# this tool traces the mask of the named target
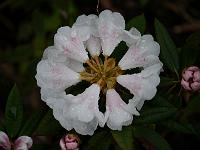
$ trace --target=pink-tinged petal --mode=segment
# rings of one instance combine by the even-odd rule
[[[88,56],[87,51],[86,53],[85,48],[83,42],[79,36],[78,35],[77,31],[73,31],[71,28],[67,27],[61,27],[57,32],[55,35],[54,40],[55,47],[59,50],[63,51],[64,55],[67,57],[74,59],[83,63],[87,61],[89,59]]]
[[[107,10],[105,10],[100,13],[98,21],[97,20],[99,34],[101,41],[102,48],[103,52],[104,55],[109,56],[111,55],[115,48],[122,40],[122,36],[121,36],[125,27],[125,22],[123,17],[118,13],[112,13],[111,11]]]
[[[189,70],[185,70],[182,75],[183,79],[186,81],[187,81],[191,78],[193,78],[193,71]]]
[[[197,91],[200,90],[200,83],[198,82],[193,82],[192,84],[191,82],[191,87],[193,91]]]
[[[59,144],[61,149],[62,150],[67,150],[66,147],[65,142],[63,138],[62,137]]]
[[[196,71],[195,70],[193,77],[194,75],[194,79],[192,79],[196,82],[200,82],[200,70]]]
[[[70,106],[68,105],[67,104],[64,108],[64,112],[63,112],[65,115],[70,117],[72,126],[78,133],[86,135],[87,134],[92,135],[98,124],[100,124],[104,121],[103,118],[103,114],[99,111],[98,106],[99,95],[100,91],[100,87],[96,84],[93,84],[82,93],[76,96],[70,95],[68,95],[69,99],[67,100],[70,102]]]
[[[10,150],[11,149],[11,145],[9,139],[9,138],[6,133],[5,133],[1,131],[0,132],[0,147],[1,147],[5,150]]]
[[[195,71],[199,70],[199,68],[195,66],[190,66],[192,67],[188,67],[187,70],[191,71]]]
[[[101,46],[100,39],[96,37],[92,36],[86,41],[86,45],[87,49],[92,56],[99,56],[101,51]]]
[[[157,63],[160,63],[158,56],[160,51],[160,47],[158,43],[154,41],[152,36],[150,35],[143,35],[139,41],[138,41],[136,45],[134,44],[129,48],[127,52],[120,61],[119,64],[120,68],[123,70],[139,67],[147,67]]]
[[[181,86],[182,84],[183,88],[187,90],[191,90],[189,83],[190,82],[188,82],[183,79],[181,81]]]
[[[43,55],[43,59],[46,59],[50,62],[48,63],[53,63],[57,62],[58,63],[62,63],[66,62],[66,58],[67,59],[65,55],[64,57],[64,53],[58,50],[57,50],[55,46],[49,46],[49,47],[45,49]]]
[[[140,32],[135,28],[133,27],[128,31],[124,30],[122,36],[122,40],[126,42],[127,46],[129,47],[134,44],[136,44],[141,37],[141,36]]]
[[[42,87],[43,88],[62,90],[66,89],[67,88],[80,82],[79,74],[70,69],[64,64],[59,63],[53,64],[49,64],[47,60],[42,60],[38,63],[37,68],[37,72],[36,77],[38,86]]]
[[[18,138],[17,139],[14,143],[15,150],[27,150],[32,147],[33,142],[31,138],[27,136],[22,136]]]
[[[106,110],[105,114],[107,122],[107,126],[113,130],[121,130],[122,128],[122,126],[126,126],[132,123],[133,118],[132,114],[128,111],[126,110],[127,108],[127,104],[123,101],[118,93],[113,89],[109,89],[107,92],[106,97]]]

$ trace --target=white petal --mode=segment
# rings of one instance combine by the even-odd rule
[[[122,34],[125,27],[125,22],[123,17],[118,13],[112,13],[111,11],[107,10],[105,10],[100,13],[98,21],[98,29],[100,38],[101,38],[103,54],[109,56],[110,56],[112,52],[113,52],[115,48],[122,40],[121,34]]]
[[[1,147],[6,150],[10,150],[11,149],[11,145],[9,139],[9,138],[6,133],[5,133],[1,131],[0,132],[0,147]]]
[[[87,32],[91,35],[94,36],[98,36],[98,34],[96,22],[98,18],[96,15],[90,14],[92,15],[85,16],[87,15],[83,15],[79,16],[73,26],[74,28],[78,28],[82,30],[82,32],[85,31],[83,32]]]
[[[55,48],[55,46],[51,46],[47,48],[46,48],[43,54],[43,59],[48,59],[49,63],[58,62],[65,62],[67,58],[67,57],[62,54],[65,54]]]
[[[122,33],[123,38],[122,36],[123,41],[125,41],[128,47],[129,47],[134,44],[136,44],[141,37],[141,36],[140,32],[135,28],[133,27],[128,31],[124,30],[123,35]]]
[[[107,126],[113,130],[121,130],[124,125],[126,126],[132,123],[133,118],[132,114],[125,109],[126,107],[127,109],[127,104],[123,101],[118,93],[113,89],[109,89],[107,92],[106,97],[106,112]]]
[[[156,72],[154,73],[149,73],[148,76],[146,75],[147,71],[145,70],[144,69],[141,73],[130,75],[121,75],[117,77],[117,82],[126,88],[133,94],[134,94],[134,97],[138,97],[145,100],[149,100],[153,98],[155,95],[157,90],[156,87],[159,84],[160,80],[159,76]]]
[[[100,88],[97,84],[93,84],[83,92],[83,93],[76,96],[70,95],[68,95],[68,102],[70,102],[70,106],[68,105],[64,108],[64,112],[63,113],[69,115],[72,121],[72,123],[71,121],[73,127],[77,132],[85,135],[87,134],[91,135],[95,131],[98,124],[102,124],[103,120],[103,114],[99,111],[98,106],[98,102],[99,98]]]
[[[14,144],[15,144],[14,147],[15,145],[15,150],[27,150],[32,147],[33,142],[31,138],[27,136],[22,136],[18,138],[17,139]]]
[[[96,37],[92,36],[86,41],[86,45],[87,49],[92,56],[99,56],[100,55],[101,47],[100,39]]]
[[[160,63],[158,56],[160,51],[160,47],[158,43],[154,41],[153,42],[153,37],[150,35],[143,35],[139,41],[138,41],[136,45],[134,44],[129,48],[127,52],[120,61],[119,63],[120,69],[121,67],[124,70],[139,67],[147,67],[156,63]]]
[[[84,62],[88,60],[88,56],[84,46],[83,42],[79,36],[76,30],[69,29],[69,27],[61,27],[57,32],[55,35],[54,39],[55,47],[59,50],[63,51],[66,56],[70,58],[74,59],[83,63]]]
[[[36,77],[38,86],[42,87],[43,88],[55,89],[59,90],[60,89],[62,90],[66,89],[66,88],[76,84],[80,81],[79,76],[79,74],[73,71],[63,64],[59,63],[53,64],[55,65],[50,65],[47,60],[42,60],[38,63],[37,68],[37,72]]]

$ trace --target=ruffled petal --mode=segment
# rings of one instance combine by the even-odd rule
[[[122,40],[126,42],[127,46],[129,47],[134,44],[136,44],[141,37],[141,36],[140,32],[135,28],[133,27],[128,31],[124,30],[123,34],[122,35]]]
[[[80,82],[79,75],[79,74],[75,72],[70,69],[65,65],[60,63],[53,64],[49,64],[47,60],[42,60],[38,63],[37,68],[37,72],[36,77],[38,86],[42,87],[43,88],[55,89],[60,90],[58,89],[62,90],[66,89],[66,88],[76,84],[79,82]]]
[[[11,145],[9,139],[9,138],[6,133],[5,133],[1,131],[0,132],[0,147],[1,147],[5,150],[11,150]]]
[[[98,26],[99,36],[100,36],[103,53],[104,55],[109,56],[111,55],[115,48],[122,40],[121,34],[122,34],[125,27],[125,22],[123,16],[122,16],[118,13],[114,12],[113,14],[110,10],[105,10],[100,13],[98,21]]]
[[[32,147],[33,142],[31,138],[27,136],[22,136],[20,137],[16,140],[14,144],[16,145],[14,145],[15,149],[16,150],[27,150]]]
[[[105,115],[107,122],[107,126],[113,130],[121,130],[122,128],[122,126],[126,126],[132,123],[133,117],[131,113],[129,113],[133,110],[126,110],[130,108],[128,108],[126,103],[122,100],[119,94],[113,89],[109,89],[107,92],[106,97],[106,111]],[[135,110],[136,112],[136,109]]]
[[[73,29],[74,28],[82,30],[82,32],[87,32],[87,34],[94,36],[98,36],[97,23],[97,21],[98,17],[96,15],[92,14],[87,16],[86,15],[82,15],[78,17],[76,21],[73,25]]]
[[[70,95],[68,95],[68,102],[70,102],[70,106],[68,105],[65,106],[64,110],[64,114],[66,114],[71,117],[72,122],[71,122],[73,127],[78,133],[86,135],[87,134],[92,135],[98,124],[103,124],[104,121],[103,114],[99,111],[98,106],[98,102],[99,98],[100,88],[97,84],[93,84],[83,92],[83,93],[76,96]]]
[[[63,55],[64,53],[56,49],[55,46],[48,46],[50,47],[46,48],[43,54],[43,59],[47,59],[49,62],[50,63],[56,63],[54,62],[61,63],[66,62],[67,57],[64,55]]]
[[[160,63],[160,61],[158,57],[160,51],[160,47],[158,43],[154,41],[152,36],[150,35],[143,35],[139,41],[138,41],[136,45],[134,44],[131,46],[127,52],[120,61],[119,64],[120,68],[124,70],[139,67],[147,67],[157,63]]]
[[[88,56],[87,51],[86,53],[85,48],[82,40],[75,29],[73,31],[71,28],[67,27],[60,27],[55,35],[54,40],[55,47],[59,50],[63,51],[66,56],[70,58],[74,59],[83,63],[89,59]],[[89,39],[89,36],[88,37]]]

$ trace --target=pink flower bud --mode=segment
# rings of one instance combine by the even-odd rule
[[[5,133],[1,131],[0,132],[0,147],[4,148],[2,149],[5,150],[10,150],[11,149],[11,145],[9,139],[9,138],[6,133]]]
[[[80,139],[78,138],[79,137],[73,134],[67,134],[65,137],[61,138],[60,143],[61,150],[79,150],[79,147],[78,149]]]
[[[194,66],[187,68],[183,70],[182,75],[181,86],[182,84],[183,88],[189,91],[196,92],[196,91],[200,92],[200,69],[198,67]]]

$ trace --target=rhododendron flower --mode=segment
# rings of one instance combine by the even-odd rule
[[[126,126],[132,123],[133,115],[139,115],[139,111],[142,107],[144,101],[152,99],[156,93],[156,88],[160,81],[159,75],[162,65],[158,57],[160,50],[159,44],[155,41],[151,35],[141,35],[137,29],[132,28],[128,31],[125,30],[125,20],[119,13],[106,10],[100,13],[99,17],[95,15],[80,15],[71,28],[67,26],[59,28],[54,38],[54,45],[47,48],[44,52],[42,60],[38,63],[36,77],[38,86],[41,86],[41,97],[53,111],[54,116],[66,130],[74,129],[79,133],[85,135],[92,135],[96,129],[98,125],[102,127],[106,125],[113,130],[121,130],[122,126]],[[128,46],[128,50],[121,49],[125,54],[119,62],[112,54],[118,45],[122,40]],[[122,87],[126,88],[134,96],[126,103],[121,95],[117,91]],[[71,91],[80,91],[75,94]],[[80,87],[79,82],[81,82],[83,86]],[[85,90],[79,88],[83,88],[87,86]],[[132,71],[136,68],[137,71]]]
[[[27,150],[32,147],[33,142],[31,138],[27,136],[21,136],[17,138],[14,142],[13,144],[9,139],[9,138],[6,133],[5,133],[1,131],[0,132],[0,147],[1,147],[5,150],[11,150],[12,147],[15,150]]]

